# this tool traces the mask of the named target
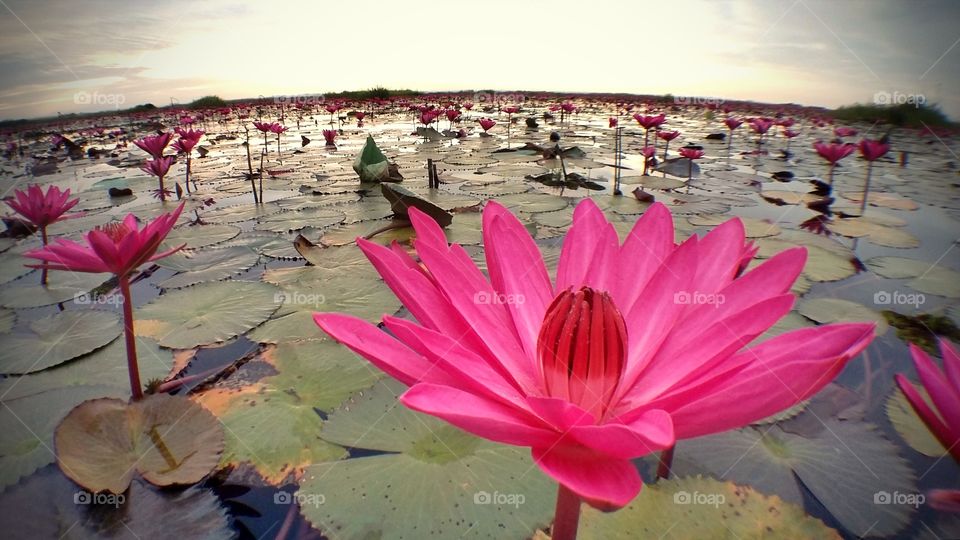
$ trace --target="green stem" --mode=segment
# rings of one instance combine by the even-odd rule
[[[138,366],[133,322],[132,299],[130,291],[130,283],[128,274],[122,276],[118,276],[119,286],[123,299],[124,334],[126,347],[128,370],[131,391],[133,400],[137,401],[143,398],[143,393]]]
[[[48,282],[48,270],[45,264],[44,265],[41,272],[41,285],[46,286]],[[48,243],[47,233],[45,225],[40,227],[43,246],[45,247]]]
[[[552,540],[576,540],[580,514],[581,499],[572,491],[560,483],[558,491],[554,521],[551,533]]]
[[[872,169],[872,161],[867,163],[868,165],[864,190],[860,210],[860,214],[861,218],[864,215],[868,197],[871,179]]]

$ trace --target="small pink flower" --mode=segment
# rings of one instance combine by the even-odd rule
[[[665,113],[654,116],[650,115],[646,116],[638,114],[634,114],[633,117],[645,130],[653,129],[662,125],[665,121]]]
[[[145,137],[142,139],[134,141],[134,144],[149,154],[154,158],[162,158],[164,150],[171,141],[173,134],[168,132],[158,135]]]
[[[610,128],[614,128],[618,126],[618,118],[614,117],[609,117],[608,121],[609,127]]]
[[[680,131],[661,131],[657,133],[657,137],[666,141],[672,141],[680,135]]]
[[[838,144],[834,143],[827,144],[820,141],[814,142],[814,147],[818,154],[826,160],[832,165],[836,165],[839,161],[853,153],[858,147],[851,143]]]
[[[693,148],[686,147],[678,149],[681,156],[692,160],[698,159],[704,156],[705,152],[702,150]]]
[[[835,135],[840,138],[854,136],[859,132],[856,129],[848,127],[836,127],[834,130]]]
[[[738,128],[743,122],[742,120],[730,117],[729,117],[724,120],[725,124],[731,131]]]
[[[83,213],[67,214],[69,210],[79,203],[79,199],[69,200],[71,189],[62,191],[56,186],[49,186],[45,194],[38,184],[28,186],[26,191],[18,190],[14,192],[14,200],[5,201],[13,210],[39,229],[42,229],[60,220],[81,217]]]
[[[488,118],[482,118],[478,121],[485,133],[490,129],[495,126],[497,122],[495,120]]]
[[[338,134],[337,130],[329,129],[324,129],[322,133],[325,140],[325,144],[328,146],[335,146],[335,140]]]
[[[871,162],[876,160],[888,153],[890,149],[889,145],[878,140],[864,139],[859,142],[859,149],[861,154],[866,160]]]
[[[175,161],[175,156],[168,156],[156,159],[147,160],[141,168],[141,170],[159,178],[164,178]]]

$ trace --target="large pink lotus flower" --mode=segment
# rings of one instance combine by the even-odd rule
[[[858,148],[861,154],[867,161],[872,162],[878,159],[890,151],[890,145],[878,140],[864,139],[859,142]]]
[[[895,380],[918,415],[930,431],[948,451],[955,460],[960,464],[960,357],[952,344],[942,338],[939,343],[943,359],[942,372],[931,359],[928,354],[914,344],[910,344],[910,350],[917,373],[932,402],[932,409],[909,380],[902,374],[897,374]]]
[[[153,158],[158,159],[163,156],[163,152],[172,139],[173,133],[166,132],[159,135],[145,137],[142,139],[134,141],[134,144],[152,156]]]
[[[173,213],[163,214],[139,229],[135,215],[129,213],[121,223],[111,223],[86,233],[86,246],[67,239],[60,239],[44,248],[28,251],[24,255],[29,258],[38,259],[42,264],[28,266],[57,270],[63,270],[86,273],[111,273],[116,276],[123,299],[124,330],[130,386],[133,399],[138,400],[143,397],[136,354],[136,346],[130,287],[130,275],[142,264],[165,257],[183,248],[184,245],[156,254],[162,242],[175,224],[186,204],[182,202]]]
[[[576,496],[605,509],[622,507],[635,497],[643,483],[631,459],[673,446],[676,438],[691,438],[740,427],[780,411],[816,393],[873,339],[873,324],[836,324],[796,330],[745,348],[790,310],[795,300],[790,288],[805,264],[806,252],[802,246],[782,252],[745,274],[738,274],[750,247],[740,219],[732,219],[701,239],[695,236],[676,246],[671,213],[661,203],[651,205],[621,245],[615,228],[591,199],[578,204],[562,249],[555,283],[551,282],[540,251],[521,222],[500,204],[490,201],[483,211],[483,236],[489,280],[459,244],[448,245],[442,229],[424,213],[410,209],[421,265],[404,252],[358,238],[358,245],[417,322],[386,315],[382,320],[390,334],[359,318],[337,313],[315,313],[315,322],[331,336],[410,387],[400,399],[410,408],[437,416],[466,431],[498,442],[529,447],[538,466]]]

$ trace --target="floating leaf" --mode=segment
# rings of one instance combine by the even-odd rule
[[[306,227],[323,228],[343,222],[345,215],[337,209],[325,207],[317,207],[303,210],[282,212],[260,219],[255,227],[258,230],[277,232],[297,231]]]
[[[774,236],[780,234],[781,230],[779,226],[775,223],[759,219],[746,217],[740,218],[745,228],[747,238],[756,238]],[[703,214],[689,217],[688,220],[692,225],[697,226],[715,227],[733,218],[728,215]]]
[[[407,409],[395,400],[404,387],[394,382],[388,382],[358,396],[333,414],[321,433],[325,439],[347,446],[393,453],[313,465],[306,470],[298,494],[303,515],[326,535],[345,539],[372,538],[527,538],[551,519],[555,498],[556,484],[544,476],[532,462],[526,449],[497,444],[472,436],[434,418]]]
[[[183,349],[224,341],[241,334],[267,320],[280,305],[276,298],[277,289],[265,283],[238,281],[228,281],[200,285],[187,290],[174,291],[158,297],[138,310],[135,328],[138,335],[156,338],[163,347]]]
[[[807,538],[812,539],[841,538],[839,534],[819,520],[807,515],[801,506],[784,501],[776,496],[767,496],[748,486],[741,486],[698,476],[659,481],[653,485],[645,486],[638,497],[625,507],[615,512],[605,513],[584,505],[578,537],[584,540],[600,539],[605,540],[644,538],[657,538],[667,540],[722,538],[749,539],[788,539]]]
[[[98,310],[79,310],[61,312],[31,322],[28,326],[28,332],[14,334],[4,338],[4,345],[0,350],[0,373],[11,374],[20,374],[36,372],[88,353],[106,345],[115,339],[123,331],[119,318],[115,313]]]
[[[229,225],[185,225],[172,229],[165,239],[161,250],[169,249],[183,245],[190,249],[194,249],[208,246],[231,240],[241,233],[240,227]]]
[[[126,490],[136,472],[155,485],[193,484],[203,479],[217,464],[224,445],[222,428],[212,414],[186,397],[155,393],[135,402],[106,398],[85,401],[70,412],[56,429],[55,440],[58,462],[64,473],[79,484],[94,492],[105,491],[120,493]]]
[[[875,334],[879,336],[885,334],[888,328],[886,320],[880,313],[861,304],[837,298],[816,298],[803,300],[797,308],[798,313],[820,324],[844,322],[876,322]]]
[[[16,315],[14,311],[0,308],[0,333],[6,333],[10,331],[14,327],[16,320]]]
[[[46,306],[75,300],[79,303],[85,302],[87,298],[87,293],[111,278],[110,274],[99,274],[79,273],[64,271],[50,271],[48,277],[48,284],[45,286],[35,283],[20,285],[24,280],[14,286],[6,287],[0,290],[0,302],[4,306],[10,308],[30,308]]]
[[[960,272],[931,263],[900,257],[881,256],[870,259],[865,263],[869,268],[882,277],[896,279],[911,279],[905,285],[920,292],[953,298],[960,298]]]
[[[890,421],[897,432],[911,448],[924,455],[932,457],[941,457],[947,455],[947,450],[932,433],[916,413],[900,389],[896,386],[893,392],[886,402],[885,408]],[[927,403],[931,403],[925,390],[914,385],[918,392]]]
[[[181,273],[158,283],[159,288],[180,288],[208,281],[219,281],[241,273],[253,267],[259,259],[259,255],[254,251],[245,247],[236,246],[220,249],[211,249],[194,253],[182,251],[157,261],[159,266]]]

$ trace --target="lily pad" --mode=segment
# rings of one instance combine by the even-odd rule
[[[0,372],[7,374],[20,374],[36,372],[56,365],[93,351],[110,343],[121,333],[122,329],[119,318],[115,313],[98,310],[80,310],[62,312],[33,321],[28,326],[28,332],[14,334],[4,338],[4,345],[0,350]]]
[[[579,538],[608,540],[643,538],[676,539],[710,538],[763,539],[831,538],[839,540],[841,536],[818,519],[808,516],[801,506],[758,492],[754,488],[697,476],[658,481],[655,485],[644,486],[639,496],[624,508],[612,513],[604,513],[585,505],[582,511]]]
[[[222,249],[212,249],[196,252],[181,251],[156,262],[160,266],[180,273],[159,283],[159,288],[180,288],[208,281],[219,281],[241,273],[253,267],[259,259],[259,255],[254,251],[246,247],[236,246]]]
[[[907,286],[920,292],[952,298],[960,298],[960,272],[931,263],[908,258],[883,256],[870,259],[865,263],[869,268],[882,277],[896,279],[909,279]]]
[[[14,326],[16,322],[16,316],[15,311],[11,310],[5,309],[0,308],[0,333],[6,333],[10,331]]]
[[[861,304],[837,298],[815,298],[802,301],[796,309],[799,313],[811,320],[821,324],[826,324],[840,322],[876,322],[875,334],[879,336],[885,334],[889,326],[885,318],[880,313]]]
[[[255,228],[259,230],[278,232],[296,231],[306,227],[323,228],[343,222],[345,215],[337,209],[325,207],[316,207],[308,209],[295,211],[286,211],[270,215],[259,220]]]
[[[273,269],[264,273],[262,280],[279,285],[282,290],[277,296],[278,301],[283,303],[286,308],[298,310],[343,312],[373,321],[378,321],[382,315],[396,313],[401,304],[383,281],[347,274],[333,276],[315,267]]]
[[[472,436],[434,418],[408,409],[395,400],[404,387],[390,380],[359,395],[332,414],[320,436],[341,445],[391,453],[314,465],[308,468],[300,482],[299,499],[323,504],[302,504],[301,511],[310,522],[330,536],[347,539],[370,538],[527,538],[551,519],[555,500],[556,484],[541,473],[525,449],[497,444]]]
[[[896,431],[911,448],[924,455],[937,458],[947,455],[947,450],[931,432],[916,413],[900,389],[896,386],[891,396],[887,399],[885,407],[888,418]],[[931,403],[927,393],[922,387],[916,389],[927,403]]]
[[[164,241],[162,249],[169,249],[186,244],[185,248],[194,249],[204,247],[227,241],[239,235],[241,231],[239,227],[228,225],[183,225],[171,230]]]
[[[241,334],[267,320],[280,305],[276,299],[277,289],[265,283],[238,281],[228,281],[200,285],[187,290],[178,290],[160,296],[138,310],[135,328],[136,334],[156,338],[163,347],[183,349],[224,341]]]
[[[751,238],[756,238],[774,236],[780,234],[781,230],[778,224],[772,222],[754,218],[740,217],[746,231],[746,237]],[[728,215],[704,214],[689,217],[688,220],[691,225],[697,226],[716,227],[732,218]]]
[[[48,285],[42,286],[39,282],[21,285],[19,283],[0,289],[0,304],[9,308],[30,308],[46,306],[75,300],[79,303],[84,303],[87,293],[110,279],[111,275],[104,273],[93,274],[64,271],[50,271],[48,277]]]
[[[94,492],[105,491],[121,493],[127,489],[136,471],[148,481],[159,486],[196,483],[210,473],[217,464],[224,444],[221,426],[212,414],[186,397],[156,393],[134,403],[108,397],[85,401],[70,412],[56,429],[55,441],[58,463],[65,474],[82,486]]]

